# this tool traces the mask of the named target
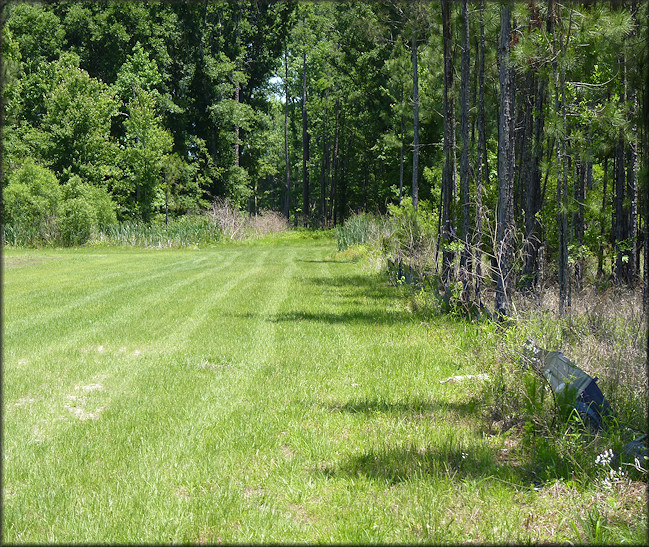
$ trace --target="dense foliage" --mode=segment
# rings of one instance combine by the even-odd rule
[[[641,165],[647,156],[646,134],[641,123],[646,107],[647,7],[630,0],[595,5],[536,1],[528,3],[440,2],[309,2],[248,0],[241,2],[5,2],[3,9],[3,173],[5,241],[35,240],[17,227],[28,224],[47,243],[54,218],[68,243],[83,242],[88,231],[115,220],[150,223],[204,210],[214,199],[225,199],[254,215],[261,210],[280,210],[292,223],[316,226],[338,225],[356,211],[385,213],[410,195],[414,209],[426,201],[437,233],[443,277],[475,286],[472,294],[479,300],[480,260],[485,250],[501,261],[505,275],[498,283],[501,301],[513,285],[534,287],[543,262],[556,272],[563,290],[562,303],[569,304],[571,283],[580,284],[587,257],[597,257],[597,274],[633,285],[640,277],[647,216],[640,197],[647,194]],[[35,180],[25,180],[26,168]]]

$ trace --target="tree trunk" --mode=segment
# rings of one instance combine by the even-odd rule
[[[626,200],[630,198],[626,186],[626,176],[627,148],[623,130],[620,129],[616,147],[616,188],[615,211],[616,218],[615,223],[616,255],[616,279],[618,283],[630,283],[631,259],[629,246],[630,226],[629,209]],[[627,85],[628,87],[626,59],[623,53],[619,58],[620,70],[622,75],[623,89],[622,101],[627,103],[628,97]]]
[[[341,142],[340,165],[340,174],[337,195],[338,193],[338,202],[337,211],[339,222],[342,224],[348,212],[347,175],[349,168],[349,159],[350,155],[347,150],[354,150],[355,145],[354,134],[352,130],[345,140],[345,127],[347,121],[343,111],[341,118]]]
[[[524,223],[524,188],[527,181],[525,180],[530,174],[532,131],[532,105],[534,98],[534,72],[530,66],[523,75],[515,74],[515,85],[520,100],[516,100],[515,119],[515,160],[513,200],[514,222],[518,225]]]
[[[567,108],[565,78],[565,64],[561,69],[560,78],[561,96],[562,133],[561,144],[562,184],[562,189],[560,193],[562,205],[560,209],[561,225],[560,229],[561,251],[561,268],[564,272],[563,279],[564,302],[566,302],[568,309],[571,307],[571,280],[569,268],[569,243],[570,233],[569,229],[568,200],[568,162],[569,158],[567,152],[568,133],[567,118]]]
[[[326,133],[327,127],[326,121],[327,117],[327,111],[325,107],[323,118],[322,129],[322,155],[321,168],[320,191],[320,214],[321,222],[325,224],[326,218],[326,185],[327,155]]]
[[[615,231],[616,253],[616,264],[615,266],[616,278],[619,283],[624,282],[628,282],[628,263],[629,257],[624,247],[628,237],[627,222],[628,212],[625,206],[626,189],[625,178],[625,145],[623,133],[621,130],[616,145],[616,169],[615,190],[616,194],[615,199]]]
[[[537,215],[542,205],[541,180],[541,171],[540,166],[543,153],[544,104],[545,96],[545,78],[536,75],[533,88],[535,95],[534,99],[533,130],[529,171],[525,177],[525,201],[524,205],[525,215],[525,234],[524,261],[523,273],[528,281],[528,287],[535,287],[538,281],[538,255],[540,243],[540,227]]]
[[[638,233],[638,190],[637,186],[638,164],[638,157],[637,134],[636,128],[632,127],[633,134],[629,143],[628,149],[627,176],[627,194],[629,202],[628,233],[629,244],[628,257],[628,282],[634,286],[637,280],[637,269],[636,271],[638,243],[637,239]],[[638,106],[635,90],[631,89],[629,95],[629,99],[631,110],[630,116],[634,119]]]
[[[602,205],[602,209],[600,215],[600,238],[598,248],[598,256],[597,271],[596,275],[597,279],[601,279],[603,275],[603,264],[605,232],[607,200],[608,167],[608,156],[606,156],[604,160],[603,190]]]
[[[556,5],[554,0],[550,0],[548,4],[548,33],[550,34],[553,53],[553,59],[552,63],[555,97],[555,110],[561,121],[556,144],[557,164],[557,198],[557,219],[559,244],[558,265],[559,297],[559,315],[564,316],[566,309],[568,288],[568,253],[567,206],[567,188],[563,188],[567,186],[566,145],[566,118],[565,99],[564,70],[560,71],[563,77],[559,78],[558,60],[561,50],[561,43],[558,48],[554,31],[554,23],[556,19]]]
[[[469,112],[470,100],[469,95],[470,73],[470,45],[468,0],[463,0],[463,30],[464,38],[461,62],[461,131],[463,147],[462,149],[460,173],[463,217],[462,233],[464,248],[461,254],[460,265],[460,273],[463,283],[463,301],[468,298],[468,267],[470,252],[470,201],[469,178]]]
[[[303,153],[302,164],[303,186],[303,226],[307,226],[309,221],[309,205],[310,201],[309,192],[309,181],[307,165],[309,158],[309,138],[307,121],[306,92],[306,83],[307,79],[306,64],[306,49],[303,53],[303,71],[302,94],[302,143]]]
[[[452,138],[452,117],[450,96],[452,83],[453,73],[451,50],[451,38],[450,0],[442,0],[442,30],[444,65],[444,90],[443,99],[444,121],[444,165],[442,175],[442,185],[441,194],[442,206],[441,229],[441,244],[443,249],[442,260],[442,281],[446,284],[450,282],[450,274],[452,258],[452,254],[448,246],[451,240],[451,208],[453,189]]]
[[[237,169],[240,165],[240,150],[239,135],[240,129],[239,125],[235,121],[234,128],[234,164]],[[240,20],[242,16],[242,7],[238,13],[236,19],[236,50],[238,56],[240,45]],[[236,105],[240,104],[240,83],[238,77],[235,83],[234,98]],[[239,63],[235,61],[237,65]]]
[[[412,201],[415,211],[418,206],[418,178],[419,156],[419,96],[418,81],[417,52],[417,36],[415,31],[412,37],[412,53],[413,75],[413,111],[414,115],[413,124],[414,133],[413,144],[413,164],[412,187]]]
[[[404,107],[403,103],[404,97],[403,83],[401,89],[401,105],[400,128],[400,165],[399,188],[399,207],[402,203],[403,193],[404,171]]]
[[[483,184],[488,181],[486,147],[485,124],[484,85],[484,68],[485,64],[484,49],[484,0],[480,0],[480,28],[479,51],[478,86],[478,116],[477,114],[478,136],[477,172],[476,187],[476,216],[475,239],[475,293],[476,303],[481,306],[482,268],[482,192]]]
[[[284,52],[285,68],[285,77],[284,82],[285,86],[284,131],[286,181],[285,186],[284,214],[288,220],[290,217],[290,196],[291,192],[290,179],[290,165],[289,150],[288,127],[289,96],[288,77],[288,48],[286,47]]]
[[[336,98],[335,115],[334,146],[333,150],[331,174],[329,209],[328,217],[335,227],[336,224],[335,206],[336,194],[336,188],[338,176],[338,158],[339,136],[339,102]]]
[[[496,235],[496,257],[497,261],[496,276],[496,314],[501,318],[509,313],[508,297],[508,285],[510,278],[512,258],[513,220],[513,208],[514,158],[514,81],[510,58],[511,10],[511,6],[505,5],[501,7],[500,18],[499,63],[500,102],[499,123],[498,154],[498,201]]]
[[[234,162],[236,167],[240,167],[240,152],[239,133],[240,129],[238,124],[235,123],[234,130]],[[237,80],[235,87],[235,92],[234,99],[236,104],[238,105],[240,101],[240,84]]]

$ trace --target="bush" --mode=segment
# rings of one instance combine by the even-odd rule
[[[413,206],[410,198],[404,198],[401,206],[389,205],[389,221],[391,226],[390,235],[383,242],[384,251],[390,259],[400,263],[404,261],[411,267],[421,273],[435,262],[437,230],[434,217],[426,201],[421,201],[417,211]]]
[[[212,204],[211,208],[207,213],[212,222],[218,226],[224,235],[230,239],[241,239],[243,236],[243,231],[245,223],[245,215],[227,200],[215,200]]]
[[[97,187],[84,183],[79,176],[75,175],[62,187],[62,192],[64,200],[69,200],[77,198],[83,198],[86,202],[92,208],[94,216],[92,227],[101,230],[109,226],[117,223],[116,210],[116,206],[108,192],[103,188]]]
[[[289,229],[289,225],[288,221],[284,216],[277,212],[271,211],[263,211],[254,216],[249,216],[244,212],[236,208],[228,199],[223,200],[215,200],[212,204],[210,209],[207,213],[208,218],[217,226],[219,227],[225,237],[235,240],[240,240],[252,237],[258,237],[270,234],[283,232]]]
[[[7,185],[3,192],[4,202],[4,225],[5,239],[14,244],[26,244],[30,245],[51,242],[56,236],[56,218],[60,208],[61,192],[58,180],[53,172],[46,168],[38,165],[32,160],[28,160],[23,166],[9,175]]]
[[[80,245],[86,243],[91,237],[93,228],[97,223],[97,218],[95,210],[93,206],[85,196],[70,198],[63,203],[59,222],[61,242],[65,245]]]
[[[248,225],[251,232],[255,235],[262,236],[275,233],[279,233],[287,231],[289,228],[288,220],[282,214],[275,211],[270,211],[264,210],[257,215],[253,216],[248,219]]]

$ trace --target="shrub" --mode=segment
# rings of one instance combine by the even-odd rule
[[[255,235],[260,236],[287,231],[289,228],[288,220],[281,214],[275,211],[264,210],[257,215],[253,216],[248,219],[248,224],[251,232]]]
[[[421,201],[417,211],[413,206],[410,198],[404,198],[401,206],[389,205],[389,218],[392,229],[390,237],[385,240],[384,248],[389,257],[400,262],[405,259],[411,267],[421,271],[434,262],[436,246],[437,229],[433,215],[425,201]]]
[[[229,201],[220,199],[213,202],[210,209],[207,214],[210,219],[217,225],[225,236],[231,239],[242,239],[245,222],[245,214],[239,210]]]
[[[61,215],[59,221],[61,240],[65,245],[80,245],[86,243],[90,238],[93,228],[97,222],[97,216],[92,203],[84,196],[79,196],[64,201],[61,210]]]
[[[103,188],[97,187],[84,183],[79,176],[75,175],[62,187],[62,192],[64,200],[83,199],[88,206],[92,209],[92,222],[91,229],[102,230],[109,226],[117,223],[116,210],[116,206],[108,192]]]
[[[34,244],[52,241],[56,236],[56,217],[60,209],[61,192],[58,180],[53,172],[46,168],[38,165],[31,158],[20,168],[9,175],[7,185],[3,192],[4,202],[4,213],[5,235],[10,234],[14,244]]]
[[[219,227],[225,237],[235,240],[240,240],[252,237],[258,237],[267,235],[273,233],[283,232],[289,229],[289,224],[286,218],[278,212],[270,211],[263,211],[254,216],[248,216],[245,212],[238,210],[228,199],[222,200],[220,199],[213,202],[207,216],[215,225]]]

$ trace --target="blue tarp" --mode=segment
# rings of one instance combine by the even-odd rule
[[[540,370],[550,385],[554,393],[565,403],[573,405],[585,422],[589,424],[595,429],[605,429],[609,419],[615,417],[615,413],[601,391],[597,383],[597,377],[593,378],[568,359],[563,353],[546,351],[539,348],[532,342],[528,341],[528,350],[535,369]],[[643,464],[649,453],[647,449],[647,435],[643,435],[624,446],[624,452],[629,456],[637,459]]]
[[[597,429],[605,428],[607,420],[616,415],[597,384],[597,377],[593,378],[569,360],[563,353],[538,350],[535,357],[540,363],[542,372],[552,388],[555,394],[561,398],[567,403],[573,404],[583,420]]]

